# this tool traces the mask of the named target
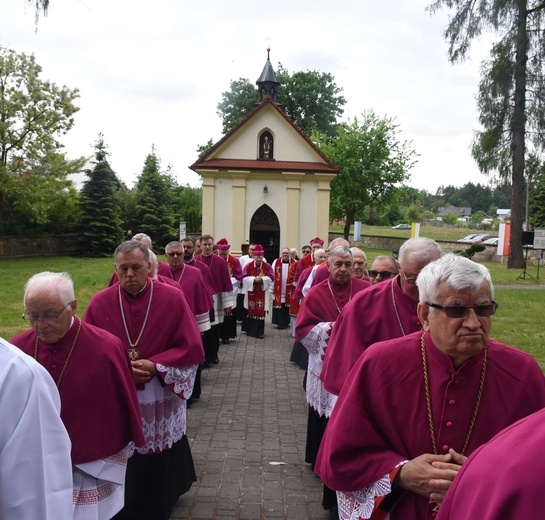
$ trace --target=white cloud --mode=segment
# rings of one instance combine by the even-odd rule
[[[131,0],[52,0],[48,17],[41,19],[35,33],[33,10],[25,7],[25,0],[14,0],[3,8],[0,23],[0,45],[22,52],[34,53],[46,79],[81,90],[75,128],[66,136],[65,143],[70,156],[89,155],[99,132],[103,132],[111,153],[111,164],[121,178],[130,186],[142,170],[144,159],[154,144],[165,165],[171,164],[180,181],[198,185],[199,177],[187,168],[197,159],[196,146],[221,137],[221,122],[215,110],[231,80],[243,77],[255,82],[266,61],[266,47],[270,43],[273,66],[280,62],[291,72],[309,69],[332,73],[346,98],[345,117],[352,117],[370,109],[397,119],[404,139],[411,140],[421,158],[412,172],[412,185],[434,192],[439,185],[484,181],[469,153],[472,134],[477,125],[475,102],[480,56],[485,56],[486,42],[475,46],[473,60],[453,67],[446,59],[447,45],[440,34],[448,21],[445,12],[431,16],[426,10],[427,0],[402,0],[379,2],[352,0],[298,2],[283,0],[266,4],[244,0],[228,3],[217,0]]]

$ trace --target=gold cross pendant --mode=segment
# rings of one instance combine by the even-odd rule
[[[135,361],[139,359],[139,351],[135,348],[131,348],[131,349],[128,354],[131,361]]]

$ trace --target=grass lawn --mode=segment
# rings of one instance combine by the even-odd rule
[[[69,272],[74,281],[78,303],[78,315],[81,316],[92,296],[107,285],[113,271],[113,258],[92,259],[77,257],[48,257],[46,258],[29,258],[10,260],[0,260],[0,278],[2,282],[0,289],[0,336],[8,340],[16,334],[25,330],[28,325],[20,318],[24,308],[22,302],[24,285],[30,276],[38,272],[48,270]],[[523,289],[522,286],[537,283],[531,279],[517,280],[520,271],[507,270],[506,264],[488,262],[484,263],[490,270],[495,285],[507,285],[509,288],[497,288],[495,298],[500,306],[493,319],[492,338],[515,346],[530,353],[545,370],[545,329],[541,321],[545,307],[545,289]],[[369,266],[377,255],[391,255],[391,251],[384,251],[367,249]],[[545,269],[541,270],[539,283],[544,286]],[[527,270],[530,275],[537,277],[537,267]]]
[[[492,230],[488,231],[480,229],[480,230],[473,229],[466,226],[459,227],[453,226],[425,225],[421,225],[420,230],[420,236],[426,237],[436,240],[455,241],[462,238],[471,233],[488,233],[497,236],[497,230]],[[412,230],[394,230],[389,226],[368,226],[362,225],[361,234],[371,236],[402,237],[409,238]],[[330,227],[330,233],[343,233],[343,227],[335,226],[337,227]],[[351,226],[350,236],[353,236],[353,226]]]

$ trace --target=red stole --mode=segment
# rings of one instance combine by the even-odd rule
[[[282,305],[282,279],[283,263],[281,257],[275,260],[274,281],[274,307],[280,308]],[[291,299],[293,290],[293,286],[288,283],[289,276],[289,272],[294,261],[291,257],[289,261],[288,276],[286,282],[285,302],[289,304]]]
[[[231,275],[232,277],[235,269],[235,258],[233,255],[229,254],[228,253],[228,257],[226,261],[230,277]]]
[[[295,275],[299,264],[302,260],[295,260],[290,266],[287,283],[291,288],[290,308],[289,312],[290,316],[296,317],[298,314],[300,306],[300,301],[301,300],[294,298],[294,288],[293,284],[295,281]]]
[[[261,282],[253,285],[253,290],[248,292],[248,316],[255,319],[265,319],[265,298],[269,296],[262,288]],[[270,265],[263,261],[262,260],[260,268],[257,268],[254,260],[247,265],[247,270],[248,276],[257,277],[266,277]]]

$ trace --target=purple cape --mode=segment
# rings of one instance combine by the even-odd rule
[[[304,299],[299,310],[295,332],[295,341],[300,341],[307,336],[311,329],[321,322],[335,322],[339,315],[339,309],[342,309],[350,300],[354,295],[367,288],[369,283],[352,278],[343,286],[338,285],[330,279],[323,281],[319,284],[311,288]]]
[[[315,470],[326,485],[335,490],[348,492],[365,489],[386,475],[400,463],[426,453],[433,453],[426,401],[421,348],[421,331],[408,336],[373,345],[360,358],[349,375],[330,418],[316,463]],[[466,453],[470,454],[505,427],[545,406],[545,379],[541,370],[533,358],[526,353],[494,341],[489,341],[487,345],[488,356],[484,385],[477,417]],[[484,351],[470,359],[455,372],[451,359],[436,348],[428,333],[425,338],[433,418],[439,454],[447,453],[449,448],[461,452],[474,410],[480,382]],[[415,493],[405,492],[391,510],[391,519],[413,520],[431,518],[428,499]]]
[[[120,293],[130,339],[135,342],[142,330],[148,306],[152,284],[153,286],[153,298],[148,319],[137,346],[141,359],[146,359],[174,368],[182,368],[198,364],[204,360],[204,353],[200,334],[192,312],[183,293],[171,285],[149,278],[146,288],[135,297],[128,294],[118,284],[103,290],[93,295],[82,321],[94,324],[112,333],[123,341],[127,352],[130,347],[122,319],[119,300]]]
[[[204,280],[201,271],[197,268],[187,264],[182,264],[182,267],[176,271],[169,268],[171,278],[181,287],[194,314],[197,315],[203,314],[208,312],[213,308],[214,304],[213,298]]]
[[[403,336],[422,329],[416,312],[417,304],[403,293],[399,285],[398,276],[391,280],[376,284],[359,293],[343,311],[337,322],[330,339],[324,362],[321,378],[326,390],[338,396],[351,369],[365,349],[374,343]]]
[[[482,520],[515,519],[529,519],[539,517],[543,504],[543,483],[545,479],[545,462],[543,454],[543,447],[545,440],[545,410],[541,410],[505,429],[497,435],[489,442],[474,452],[465,463],[452,484],[440,509],[437,520],[456,520],[477,519]]]
[[[201,254],[196,257],[196,260],[205,264],[210,270],[214,284],[215,290],[214,294],[233,291],[233,287],[230,278],[227,263],[217,255],[213,255],[205,256]]]
[[[61,402],[61,416],[72,443],[72,464],[78,464],[98,460],[118,453],[133,439],[139,447],[146,443],[143,435],[137,396],[129,360],[122,342],[110,333],[86,323],[82,323],[81,329],[71,357],[68,362],[59,387]],[[72,326],[64,337],[56,343],[48,344],[38,341],[38,362],[46,368],[56,383],[59,378],[73,343],[80,321],[76,317]],[[35,355],[36,335],[34,330],[29,330],[15,337],[10,341],[31,357]]]

